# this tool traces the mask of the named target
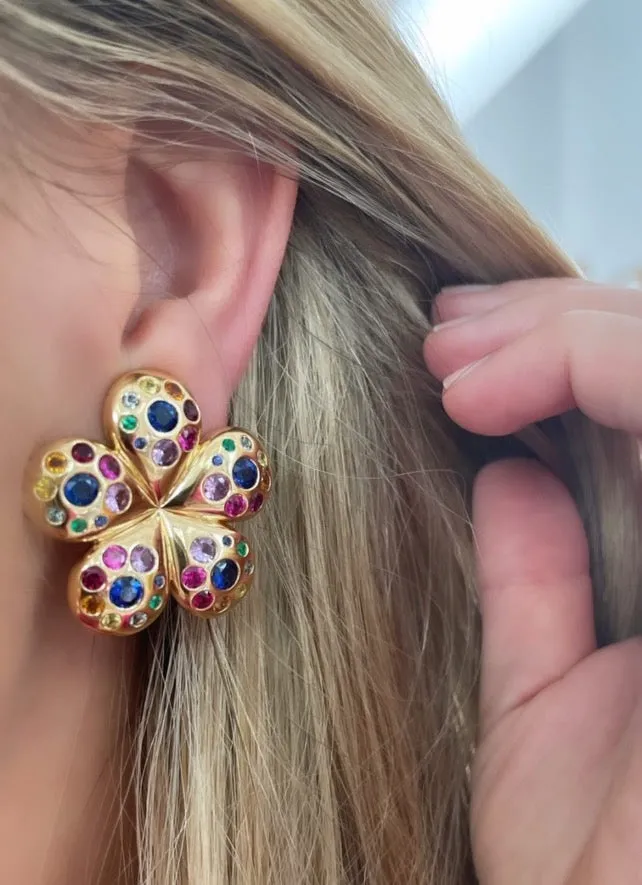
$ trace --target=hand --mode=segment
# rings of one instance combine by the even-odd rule
[[[492,465],[480,473],[474,493],[473,516],[478,552],[478,575],[483,629],[479,742],[473,771],[472,836],[478,875],[482,885],[635,885],[642,882],[642,643],[637,639],[596,651],[587,541],[573,501],[561,483],[541,467],[529,462],[511,461]],[[429,369],[444,382],[444,408],[458,424],[479,434],[506,434],[576,406],[600,423],[642,435],[642,294],[629,290],[608,289],[579,281],[544,280],[509,284],[482,291],[450,290],[438,297],[437,312],[443,322],[427,339],[425,353]]]

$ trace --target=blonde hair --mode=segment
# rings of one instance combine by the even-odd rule
[[[236,611],[210,624],[197,623],[176,608],[142,643],[149,662],[138,713],[138,757],[135,787],[139,851],[135,876],[144,885],[279,885],[377,883],[460,885],[474,881],[468,835],[469,767],[474,746],[478,635],[468,502],[471,479],[485,461],[520,449],[516,440],[479,440],[454,428],[442,411],[439,385],[428,375],[420,355],[433,295],[446,283],[571,274],[572,267],[470,153],[424,73],[379,9],[369,0],[118,0],[95,4],[73,0],[4,0],[0,9],[0,73],[17,88],[63,117],[133,129],[148,121],[171,150],[203,149],[203,133],[233,139],[242,150],[287,169],[295,165],[301,185],[292,237],[266,323],[251,365],[231,407],[233,420],[256,430],[271,446],[277,481],[269,512],[247,531],[258,546],[261,566],[254,592]],[[574,415],[541,427],[557,448],[587,524],[592,546],[599,628],[604,640],[627,635],[640,623],[640,519],[630,478],[636,456],[629,440]]]

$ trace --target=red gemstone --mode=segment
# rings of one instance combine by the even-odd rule
[[[262,507],[264,500],[264,496],[259,493],[253,497],[250,503],[250,507],[249,508],[251,512],[255,513]]]
[[[203,586],[207,579],[207,573],[203,568],[192,566],[184,570],[181,578],[183,586],[188,590],[195,590]]]
[[[212,594],[206,591],[201,591],[194,596],[191,601],[192,607],[201,611],[206,610],[212,607],[214,600],[214,598]]]
[[[97,592],[106,584],[106,574],[98,567],[91,567],[82,572],[81,578],[81,583],[84,589],[90,592]]]
[[[103,455],[99,462],[99,467],[101,474],[107,479],[112,481],[119,478],[121,470],[119,462],[111,455]]]
[[[90,463],[94,457],[94,450],[89,444],[81,442],[75,444],[72,449],[71,453],[74,460],[79,463]]]
[[[224,509],[227,516],[234,518],[243,514],[247,509],[247,500],[241,495],[236,494],[229,498],[225,505]]]
[[[179,443],[183,451],[188,452],[192,450],[196,444],[198,437],[198,432],[196,428],[192,426],[188,426],[183,429],[179,435]]]

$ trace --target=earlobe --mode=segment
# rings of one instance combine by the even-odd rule
[[[213,151],[210,159],[191,159],[164,170],[161,164],[146,177],[147,185],[158,190],[152,200],[162,219],[149,212],[141,214],[134,228],[143,259],[149,264],[149,254],[155,257],[156,271],[149,274],[145,282],[147,304],[125,342],[129,366],[160,369],[181,379],[201,402],[206,425],[217,428],[225,424],[230,396],[245,370],[258,337],[275,286],[290,233],[297,192],[297,181],[268,166],[230,149]],[[170,280],[180,280],[179,286],[172,286]]]

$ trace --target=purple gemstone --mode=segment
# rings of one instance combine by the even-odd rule
[[[207,572],[202,568],[192,566],[185,569],[182,574],[181,578],[183,586],[188,590],[196,590],[204,585],[207,579]]]
[[[187,420],[194,422],[198,420],[199,416],[198,408],[195,403],[191,400],[187,400],[184,404],[184,413]]]
[[[99,465],[99,470],[104,477],[109,480],[115,480],[120,476],[121,470],[119,462],[111,455],[104,455],[100,458]]]
[[[180,455],[179,449],[175,442],[168,439],[164,439],[157,442],[152,449],[152,459],[155,464],[160,467],[169,467],[176,463]]]
[[[79,463],[90,463],[94,457],[94,450],[89,444],[82,442],[74,444],[71,453],[74,460]]]
[[[116,545],[111,545],[103,552],[103,562],[111,571],[117,571],[123,568],[127,560],[127,551],[122,546]]]
[[[154,567],[156,560],[154,552],[149,548],[142,545],[138,545],[133,548],[130,557],[130,561],[134,570],[139,573],[149,573]]]
[[[97,592],[106,584],[106,576],[103,570],[98,567],[91,567],[82,572],[81,578],[81,582],[84,589],[90,592]]]
[[[203,480],[202,487],[202,493],[207,500],[214,502],[222,500],[228,494],[230,487],[229,479],[223,474],[218,473],[209,475]]]
[[[192,450],[196,444],[198,437],[198,432],[196,428],[192,426],[184,427],[179,436],[179,444],[183,451],[188,452]]]
[[[201,611],[209,609],[213,605],[214,599],[213,595],[206,591],[202,591],[193,596],[191,603],[193,608]]]
[[[263,495],[259,493],[255,495],[252,499],[250,503],[250,507],[249,508],[251,512],[256,513],[261,507],[263,503],[264,499]]]
[[[242,515],[247,510],[247,500],[241,495],[235,494],[226,503],[224,508],[226,515],[232,518]]]
[[[214,560],[216,555],[216,545],[214,540],[206,537],[194,539],[190,547],[190,552],[191,558],[197,562],[204,564],[208,564]]]
[[[130,489],[123,483],[115,483],[108,488],[105,497],[105,505],[108,510],[113,513],[122,513],[127,510],[131,503],[132,497]]]

